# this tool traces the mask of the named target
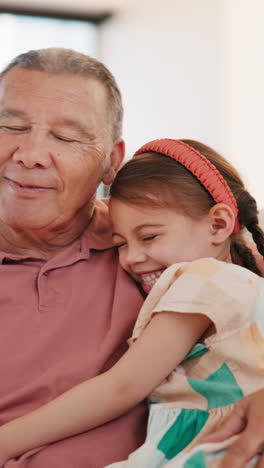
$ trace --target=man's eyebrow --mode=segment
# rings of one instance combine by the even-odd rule
[[[1,120],[12,117],[18,117],[23,118],[27,117],[27,115],[25,111],[17,109],[11,108],[5,108],[7,109],[2,109],[0,112],[0,120]]]

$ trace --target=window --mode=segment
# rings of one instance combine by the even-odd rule
[[[61,47],[70,48],[95,56],[96,54],[96,24],[91,22],[78,20],[62,19],[12,14],[0,13],[0,42],[5,45],[0,50],[0,66],[1,68],[13,58],[17,55],[28,50],[50,47]]]

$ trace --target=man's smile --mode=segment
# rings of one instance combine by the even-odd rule
[[[19,181],[14,180],[7,178],[5,178],[12,190],[18,194],[18,195],[31,196],[35,196],[38,194],[45,192],[52,189],[51,187],[47,186],[38,185],[27,183],[22,183]]]

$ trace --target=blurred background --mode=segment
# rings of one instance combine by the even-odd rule
[[[197,139],[212,146],[231,160],[240,171],[250,191],[255,195],[260,208],[264,208],[264,149],[262,145],[264,102],[264,0],[60,0],[0,0],[0,67],[19,53],[34,48],[54,46],[70,47],[98,58],[107,65],[115,76],[122,91],[125,111],[124,133],[128,159],[140,145],[150,139],[166,137]]]

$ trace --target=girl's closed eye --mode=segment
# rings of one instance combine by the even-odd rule
[[[113,243],[114,245],[117,249],[121,248],[127,244],[128,243],[123,239],[124,238],[115,233],[113,233],[112,236]]]
[[[122,248],[123,247],[128,243],[125,242],[121,242],[123,243],[115,244],[113,245],[118,249]]]
[[[149,241],[153,240],[159,236],[157,235],[153,235],[149,236],[145,236],[143,237],[143,241]]]

